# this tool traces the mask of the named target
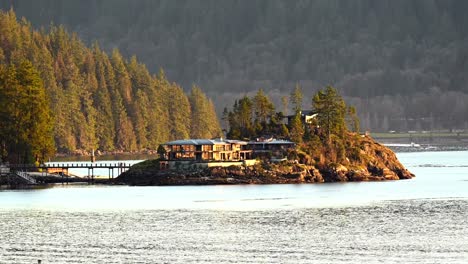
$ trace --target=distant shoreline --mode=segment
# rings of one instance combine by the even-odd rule
[[[412,142],[420,144],[454,144],[458,143],[468,145],[468,132],[431,132],[429,131],[417,132],[409,131],[411,132],[399,133],[369,133],[375,140],[380,142],[395,143],[410,143]]]
[[[457,135],[452,133],[441,134],[419,133],[415,134],[401,133],[397,134],[385,133],[377,133],[373,135],[374,139],[384,145],[396,152],[412,152],[435,151],[461,151],[468,150],[468,135],[464,134]]]
[[[419,132],[417,133],[371,133],[372,137],[378,142],[388,147],[397,153],[404,152],[416,152],[439,151],[464,151],[468,150],[468,133],[451,133],[447,132],[441,133]],[[125,160],[145,160],[159,158],[155,150],[144,150],[131,152],[119,151],[96,151],[96,161]],[[84,162],[91,161],[91,152],[80,150],[74,152],[62,153],[57,153],[55,157],[49,160],[51,162],[61,162],[82,161]]]

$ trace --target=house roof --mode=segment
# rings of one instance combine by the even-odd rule
[[[222,145],[237,144],[246,145],[247,143],[248,142],[238,140],[234,140],[224,139],[216,138],[218,139],[191,139],[177,140],[164,143],[163,145]]]
[[[294,145],[295,143],[291,141],[286,140],[282,140],[274,139],[273,140],[267,141],[249,141],[248,144],[251,145],[276,145],[280,144],[287,145]]]
[[[231,144],[235,144],[246,145],[249,143],[245,141],[237,140],[225,139],[225,141]]]
[[[301,110],[300,112],[302,117],[303,116],[312,116],[316,114],[317,114],[319,113],[315,110]],[[288,115],[285,117],[290,118],[296,117],[295,116],[295,114],[291,114],[293,115]]]
[[[301,114],[304,115],[313,115],[318,113],[317,111],[313,110],[301,110]]]

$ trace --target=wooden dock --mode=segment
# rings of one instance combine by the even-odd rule
[[[87,169],[87,176],[80,177],[89,182],[93,182],[96,176],[94,172],[95,169],[108,169],[108,180],[112,179],[117,176],[129,169],[132,165],[128,163],[121,162],[115,163],[103,163],[57,163],[41,164],[37,166],[33,164],[12,164],[8,165],[9,170],[24,179],[29,178],[35,179],[46,176],[52,174],[60,175],[65,182],[65,177],[71,176],[68,169]],[[31,177],[29,174],[34,174],[35,177]],[[31,184],[34,184],[32,180],[30,180]]]

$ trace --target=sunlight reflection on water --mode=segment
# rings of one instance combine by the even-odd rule
[[[399,153],[399,158],[417,177],[409,181],[286,185],[197,186],[147,187],[71,185],[59,185],[53,188],[29,190],[0,190],[0,263],[37,263],[37,259],[42,259],[44,263],[365,263],[468,263],[468,174],[464,166],[468,163],[468,152],[440,153]],[[427,167],[420,164],[436,164],[437,161],[453,167]]]

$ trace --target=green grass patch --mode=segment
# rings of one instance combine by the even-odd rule
[[[134,164],[131,168],[131,169],[140,170],[153,169],[158,168],[159,170],[159,159],[150,159],[152,160],[147,160]]]

